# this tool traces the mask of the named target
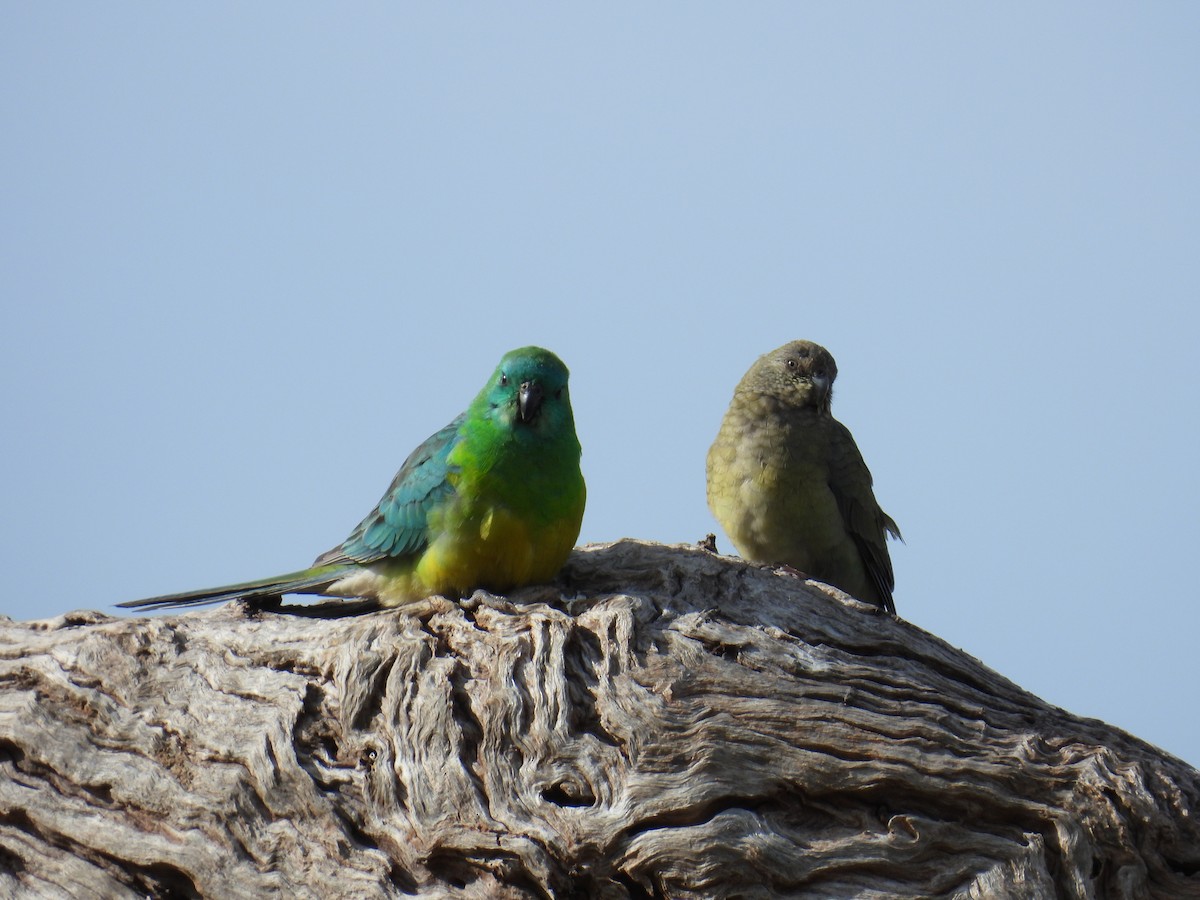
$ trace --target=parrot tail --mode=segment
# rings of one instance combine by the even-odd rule
[[[276,600],[288,593],[319,594],[340,578],[357,567],[352,565],[326,565],[270,578],[219,587],[195,590],[119,603],[117,607],[152,609],[218,603],[239,599],[246,600]]]

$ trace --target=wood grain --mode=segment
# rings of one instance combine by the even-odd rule
[[[752,897],[1200,897],[1200,772],[1115,728],[1050,706],[932,635],[828,588],[693,548],[626,541],[577,549],[557,585],[454,603],[436,597],[409,609],[338,616],[251,611],[240,605],[154,618],[116,619],[92,611],[0,627],[0,896],[61,897]]]

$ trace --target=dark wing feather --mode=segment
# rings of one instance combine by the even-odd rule
[[[289,593],[319,594],[346,572],[345,568],[332,566],[311,569],[263,579],[213,588],[201,589],[119,603],[119,607],[152,609],[226,602],[230,600],[254,600],[277,599]]]
[[[895,613],[892,596],[894,588],[894,574],[886,543],[888,533],[899,539],[901,534],[895,523],[879,506],[874,496],[872,477],[850,432],[839,421],[831,420],[837,433],[830,445],[837,448],[830,460],[830,486],[836,498],[843,520],[857,547],[868,577],[888,612]]]

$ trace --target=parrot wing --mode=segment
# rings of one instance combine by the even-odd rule
[[[896,524],[879,506],[873,494],[873,479],[850,432],[840,422],[832,421],[840,432],[830,444],[836,448],[830,458],[830,485],[847,529],[856,545],[870,581],[874,585],[888,612],[895,612],[892,596],[895,584],[893,570],[886,544],[888,534],[903,540]]]
[[[428,521],[430,510],[439,502],[455,492],[447,477],[453,469],[447,458],[457,442],[465,413],[425,441],[405,460],[379,504],[357,527],[341,545],[321,555],[313,565],[320,566],[345,562],[368,563],[383,559],[413,556],[421,552],[429,543]]]

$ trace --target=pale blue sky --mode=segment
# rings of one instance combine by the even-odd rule
[[[295,569],[340,541],[376,501],[407,452],[466,405],[506,349],[534,342],[554,349],[569,364],[590,497],[581,540],[695,541],[716,527],[704,503],[704,457],[736,381],[759,353],[801,336],[826,344],[840,365],[834,411],[853,431],[907,543],[893,546],[899,612],[1055,704],[1111,722],[1200,764],[1197,446],[1200,192],[1200,7],[1195,4],[655,4],[603,5],[53,4],[0,4],[0,256],[5,314],[0,346],[6,499],[0,519],[7,574],[0,610],[21,620]]]

